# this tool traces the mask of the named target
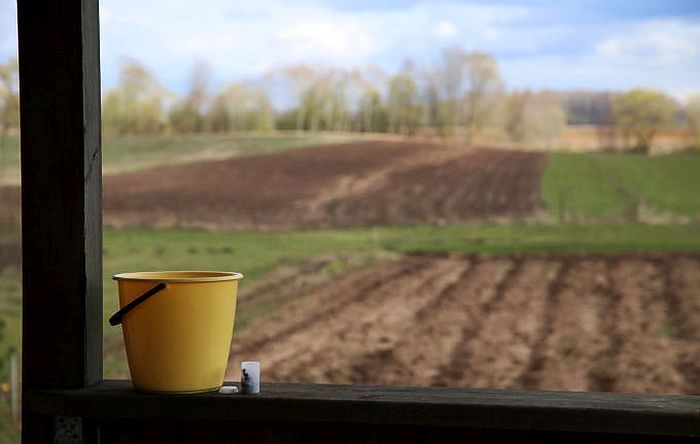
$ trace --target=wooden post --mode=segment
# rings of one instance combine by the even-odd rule
[[[25,391],[35,388],[79,388],[102,380],[102,244],[99,32],[98,0],[18,0],[18,25],[22,193],[23,300],[22,386]],[[34,443],[50,419],[23,415],[23,437]],[[48,436],[40,440],[54,440]]]

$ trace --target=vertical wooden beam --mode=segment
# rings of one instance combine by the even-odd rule
[[[102,232],[99,40],[98,0],[18,0],[18,25],[21,131],[23,287],[23,322],[22,385],[24,390],[41,387],[81,387],[100,381],[102,377]],[[26,418],[22,427],[32,429]]]

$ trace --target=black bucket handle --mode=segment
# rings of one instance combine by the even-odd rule
[[[159,283],[126,305],[110,317],[109,320],[110,325],[115,326],[121,324],[125,315],[142,303],[159,292],[167,288],[166,283]]]

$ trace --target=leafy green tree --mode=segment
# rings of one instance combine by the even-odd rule
[[[446,122],[442,115],[441,92],[438,83],[439,81],[437,69],[425,69],[422,73],[422,89],[421,100],[424,105],[424,121],[427,126],[436,130],[437,134],[443,136],[447,136],[446,126]]]
[[[312,131],[329,130],[342,130],[349,129],[352,120],[346,96],[347,79],[342,72],[319,70],[313,73],[313,80],[301,94],[298,109],[301,128]]]
[[[635,147],[641,151],[648,153],[651,148],[653,140],[659,129],[672,124],[677,105],[670,98],[660,91],[648,89],[635,89],[616,96],[613,103],[613,113],[616,124],[622,132],[625,139],[632,137],[635,141]]]
[[[304,107],[310,104],[307,95],[309,89],[318,75],[318,70],[308,65],[300,64],[289,66],[281,70],[280,74],[272,73],[267,75],[268,79],[281,80],[283,86],[292,91],[297,101],[296,110],[285,113],[284,122],[293,115],[295,119],[295,129],[300,132],[305,130],[308,116],[311,112]]]
[[[128,58],[122,62],[117,86],[106,93],[103,102],[103,126],[106,133],[120,134],[137,133],[159,133],[165,130],[167,125],[164,110],[164,102],[168,94],[149,70],[137,61]]]
[[[258,131],[269,130],[274,127],[274,111],[271,103],[265,91],[260,89],[252,89],[238,83],[229,83],[214,98],[206,116],[211,131]]]
[[[380,92],[374,87],[368,85],[359,100],[358,109],[356,115],[356,123],[355,128],[361,132],[386,132],[388,125],[387,113],[382,102],[382,98]]]
[[[387,109],[390,129],[397,134],[406,131],[411,135],[414,135],[420,123],[421,111],[421,107],[417,84],[410,72],[402,72],[390,77],[388,84],[388,88]]]

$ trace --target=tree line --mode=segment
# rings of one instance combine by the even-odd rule
[[[111,135],[281,130],[373,132],[412,135],[420,134],[463,139],[468,145],[487,129],[499,131],[513,142],[555,145],[565,124],[593,124],[620,135],[624,146],[648,150],[659,130],[678,125],[687,127],[694,136],[694,143],[700,146],[700,95],[692,96],[683,107],[659,90],[637,89],[625,92],[507,90],[496,60],[487,53],[448,47],[436,63],[421,67],[408,60],[395,74],[388,74],[375,67],[348,70],[300,64],[271,71],[252,82],[228,82],[214,89],[211,68],[205,63],[196,63],[192,68],[186,92],[179,96],[161,85],[156,76],[137,60],[122,60],[117,85],[105,92],[103,99],[103,130]],[[17,123],[16,59],[0,66],[0,136]],[[275,107],[270,96],[291,94],[288,105]]]

